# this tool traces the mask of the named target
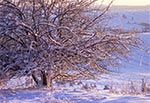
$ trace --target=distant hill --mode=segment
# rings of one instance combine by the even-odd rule
[[[148,12],[148,10],[141,9],[139,10],[134,8],[134,9],[131,10],[127,9],[129,10],[121,9],[123,10],[119,9],[113,10],[111,12],[107,12],[109,13],[110,16],[111,14],[111,19],[109,19],[107,26],[115,29],[129,30],[135,30],[139,32],[150,32],[150,8]]]
[[[130,6],[118,5],[120,6],[116,5],[114,5],[110,8],[113,10],[118,11],[122,11],[133,10],[140,11],[138,10],[146,11],[150,11],[150,5],[142,6]]]

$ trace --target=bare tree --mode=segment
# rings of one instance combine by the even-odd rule
[[[107,12],[109,9],[112,2],[106,7],[100,6],[99,8],[94,6],[94,5],[97,0],[2,0],[0,3],[0,68],[0,78],[3,79],[7,77],[9,79],[15,76],[20,76],[29,74],[32,75],[34,80],[38,85],[38,81],[36,75],[32,72],[40,72],[41,77],[43,81],[43,85],[47,85],[48,87],[52,87],[52,81],[61,82],[65,82],[82,79],[94,79],[100,74],[108,72],[108,67],[117,65],[119,60],[123,58],[127,58],[129,56],[132,47],[136,47],[139,41],[132,33],[120,34],[122,32],[118,31],[111,33],[106,29],[103,23],[107,18]]]

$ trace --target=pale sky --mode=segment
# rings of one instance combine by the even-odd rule
[[[126,5],[133,6],[137,6],[150,5],[150,0],[114,0],[113,6],[114,5]],[[110,0],[104,0],[105,3],[108,2],[112,1]],[[101,2],[103,0],[98,0]]]

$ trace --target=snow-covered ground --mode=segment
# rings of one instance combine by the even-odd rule
[[[81,85],[80,86],[76,84],[72,87],[66,85],[62,87],[56,87],[56,90],[52,91],[45,89],[47,88],[31,89],[24,89],[12,90],[10,89],[0,90],[0,103],[68,103],[72,102],[79,103],[142,103],[140,102],[146,103],[150,103],[150,94],[142,94],[140,93],[141,87],[141,79],[145,80],[147,84],[150,84],[150,32],[148,28],[150,28],[149,26],[144,26],[146,25],[150,25],[150,11],[127,11],[129,12],[122,11],[124,12],[118,11],[120,12],[112,12],[114,16],[114,18],[109,22],[109,26],[116,28],[120,27],[122,29],[128,30],[135,29],[146,33],[141,33],[140,35],[143,40],[144,40],[145,44],[142,46],[146,48],[143,50],[135,50],[135,54],[131,57],[130,57],[129,61],[123,61],[121,67],[115,68],[114,67],[114,71],[116,71],[116,73],[106,74],[100,76],[100,80],[96,81],[89,81],[91,80],[85,82]],[[136,94],[132,95],[128,94],[130,93],[124,93],[128,91],[128,92],[132,91],[132,88],[130,88],[133,84],[137,89]],[[89,86],[96,83],[96,87],[88,89],[83,88],[83,86],[87,83]],[[106,85],[111,88],[115,90],[113,93],[110,93],[110,90],[103,90]],[[133,82],[133,83],[131,86],[131,82]]]
[[[142,103],[140,102],[146,103],[150,103],[150,97],[149,95],[145,96],[139,95],[138,96],[132,95],[124,95],[120,94],[114,95],[116,94],[111,94],[107,91],[106,91],[99,89],[95,89],[87,91],[80,89],[76,87],[77,88],[63,88],[53,91],[53,92],[48,90],[42,89],[35,89],[17,90],[1,90],[0,95],[0,103]]]
[[[134,30],[132,29],[139,31],[150,32],[150,10],[148,11],[111,11],[110,14],[112,15],[112,19],[109,21],[108,26],[109,27],[111,27],[115,29],[117,28],[117,29],[119,28],[125,30]]]

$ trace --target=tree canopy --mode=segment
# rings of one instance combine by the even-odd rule
[[[123,58],[127,58],[131,52],[131,47],[136,47],[139,41],[132,33],[127,33],[123,34],[119,31],[109,32],[102,23],[107,19],[107,11],[109,10],[111,3],[105,7],[101,5],[98,7],[93,6],[97,0],[1,0],[0,3],[0,79],[9,79],[15,76],[32,75],[36,71],[40,72],[45,75],[47,81],[46,85],[50,87],[52,86],[52,81],[63,81],[85,79],[94,79],[100,74],[108,72],[108,66],[116,66],[119,60]]]

